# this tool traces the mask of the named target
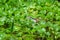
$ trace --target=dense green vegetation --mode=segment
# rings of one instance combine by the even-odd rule
[[[0,0],[0,40],[60,40],[60,2],[57,0]]]

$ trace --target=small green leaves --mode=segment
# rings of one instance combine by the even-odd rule
[[[60,2],[59,2],[56,0],[0,0],[0,40],[60,40]]]

